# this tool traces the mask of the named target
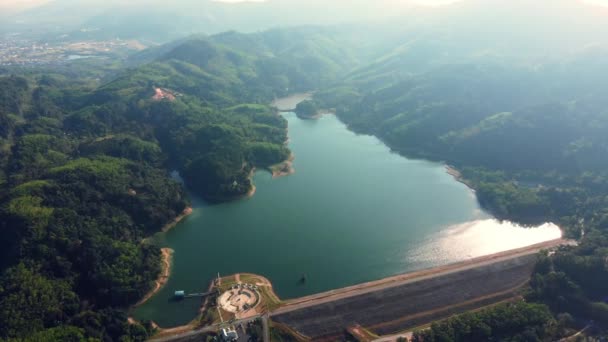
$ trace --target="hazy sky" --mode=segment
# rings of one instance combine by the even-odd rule
[[[417,4],[434,6],[447,4],[459,1],[464,1],[462,0],[401,0],[404,2],[417,3]],[[268,0],[212,0],[219,2],[235,3],[242,2],[263,2]],[[584,2],[602,5],[608,6],[608,0],[580,0]],[[550,4],[550,0],[544,0],[549,4]],[[537,0],[529,0],[532,1],[539,1]]]
[[[595,4],[599,5],[608,6],[608,0],[584,0],[584,2]]]
[[[457,1],[462,1],[460,0],[403,0],[403,2],[407,2],[416,3],[424,5],[431,5],[431,6],[451,3]],[[212,1],[221,2],[231,3],[248,2],[263,2],[268,0],[214,0]]]
[[[0,0],[0,7],[6,7],[4,8],[15,7],[19,7],[36,5],[48,2],[48,0]]]
[[[53,0],[0,0],[0,9],[9,10],[17,10],[25,8],[31,7],[42,4]],[[450,3],[457,1],[467,1],[465,0],[400,0],[406,3],[415,3],[425,5],[440,5]],[[601,5],[608,6],[608,0],[579,0],[586,2]],[[261,2],[265,0],[215,0],[217,1],[232,2],[252,1]],[[539,0],[541,1],[545,1],[549,6],[552,0]],[[532,1],[540,1],[538,0],[529,0]],[[90,1],[88,0],[82,0],[85,1]]]

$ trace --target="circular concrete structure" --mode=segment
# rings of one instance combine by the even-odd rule
[[[256,286],[248,284],[239,284],[234,286],[229,290],[225,292],[219,297],[218,302],[219,307],[223,310],[232,313],[241,313],[249,310],[255,307],[259,302],[260,297]]]

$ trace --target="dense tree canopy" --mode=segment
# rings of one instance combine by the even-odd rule
[[[561,329],[546,306],[537,304],[529,304],[521,302],[513,304],[503,304],[491,309],[460,315],[432,325],[429,329],[418,332],[413,337],[413,342],[428,342],[451,341],[457,342],[480,341],[552,341],[559,336],[559,330]]]
[[[308,100],[304,100],[306,101],[301,102],[296,106],[295,111],[299,118],[311,118],[318,114],[318,109],[316,104],[314,101]]]

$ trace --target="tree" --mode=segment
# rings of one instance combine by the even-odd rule
[[[76,312],[79,306],[76,294],[71,291],[68,283],[60,280],[50,280],[27,267],[23,262],[9,269],[3,274],[0,280],[0,322],[4,322],[0,326],[0,336],[15,337],[25,337],[35,332],[67,322],[70,316]]]
[[[306,100],[301,102],[300,102],[296,107],[295,111],[298,116],[298,117],[305,118],[311,118],[317,115],[319,110],[317,107],[317,103],[311,100]]]
[[[87,341],[92,342],[96,339],[87,339],[84,334],[84,330],[76,327],[70,326],[61,326],[58,327],[47,329],[36,333],[23,339],[24,342],[54,342],[58,341],[73,342]]]

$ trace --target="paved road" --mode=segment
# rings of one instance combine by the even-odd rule
[[[408,342],[410,340],[411,340],[413,336],[413,332],[406,332],[408,333],[404,333],[392,335],[386,335],[372,341],[373,342],[395,342],[400,338],[406,338]]]
[[[263,329],[263,342],[270,342],[269,323],[269,316],[270,315],[266,314],[262,317]]]
[[[187,332],[164,337],[160,338],[154,338],[149,340],[149,342],[163,342],[174,341],[181,342],[200,341],[200,336],[208,333],[217,331],[221,326],[227,325],[227,323],[222,324],[218,324],[210,325],[200,329]],[[229,324],[232,325],[237,326],[241,324],[246,324],[255,320],[259,318],[264,318],[259,315],[243,319],[234,321]]]

